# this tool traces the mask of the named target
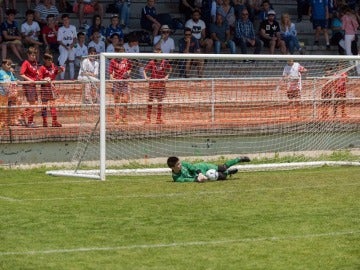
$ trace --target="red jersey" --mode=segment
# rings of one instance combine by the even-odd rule
[[[30,62],[27,60],[25,60],[21,66],[20,71],[20,75],[25,75],[31,79],[35,81],[38,80],[38,66],[36,61],[32,62]]]
[[[113,74],[114,79],[127,79],[128,77],[128,71],[132,69],[132,65],[130,61],[127,59],[123,59],[119,60],[117,59],[113,59],[110,61],[109,70],[109,74]]]
[[[150,78],[153,79],[162,79],[166,77],[167,73],[171,68],[171,66],[168,61],[164,60],[158,61],[152,60],[148,62],[144,69],[146,73],[147,72],[150,71],[151,73]],[[165,82],[163,81],[155,81],[149,83],[149,87],[152,88],[164,88],[165,86]]]
[[[60,71],[59,68],[52,63],[50,66],[44,66],[44,65],[40,67],[39,72],[39,79],[44,79],[48,77],[49,78],[52,80],[55,80],[57,75],[61,72]]]
[[[58,43],[57,38],[57,33],[51,29],[51,28],[46,25],[47,26],[44,26],[41,32],[42,35],[45,34],[46,41],[50,44],[56,44]],[[56,31],[58,30],[58,26],[55,26]]]
[[[335,93],[338,94],[345,94],[346,92],[346,88],[347,74],[345,73],[340,73],[342,74],[336,74],[333,76],[338,76],[340,75],[340,78],[336,79],[335,82]]]

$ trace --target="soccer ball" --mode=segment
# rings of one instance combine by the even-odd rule
[[[205,173],[207,174],[205,174],[208,179],[209,180],[210,180],[214,181],[218,179],[218,172],[214,169],[210,169]]]

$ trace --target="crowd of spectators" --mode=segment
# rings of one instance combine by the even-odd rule
[[[185,33],[190,30],[199,47],[195,52],[204,53],[240,53],[245,54],[249,52],[259,54],[266,48],[270,54],[276,53],[289,54],[301,54],[305,53],[297,34],[296,24],[302,22],[304,14],[309,17],[314,29],[314,45],[322,44],[321,34],[324,36],[324,44],[330,50],[330,44],[339,46],[339,53],[348,54],[357,54],[357,39],[356,32],[359,26],[358,2],[350,0],[297,0],[297,21],[292,23],[290,14],[276,12],[276,6],[268,0],[179,0],[179,11],[183,13]],[[136,34],[128,36],[125,44],[125,33],[129,33],[129,23],[131,2],[127,0],[116,0],[113,5],[114,9],[110,19],[104,19],[106,7],[99,0],[76,0],[69,9],[67,1],[62,0],[58,3],[52,0],[35,0],[34,4],[30,0],[26,3],[29,9],[24,12],[25,21],[17,21],[16,1],[4,1],[5,16],[1,24],[1,39],[2,59],[8,59],[8,50],[13,53],[17,63],[21,64],[26,54],[26,47],[33,46],[38,49],[37,61],[41,61],[39,57],[39,52],[51,53],[59,57],[56,61],[61,65],[69,64],[69,79],[75,79],[74,66],[79,68],[79,60],[86,55],[88,47],[94,47],[97,53],[108,51],[113,52],[116,45],[123,45],[126,51],[140,52]],[[176,41],[171,37],[172,25],[164,23],[159,16],[155,0],[147,0],[142,9],[138,11],[140,17],[139,26],[151,33],[153,45],[162,49],[163,52],[181,52],[183,39]],[[71,11],[77,14],[78,22],[72,22],[66,11]],[[92,21],[88,23],[83,16],[92,14]]]

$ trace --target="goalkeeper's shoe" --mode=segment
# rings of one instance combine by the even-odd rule
[[[228,176],[229,174],[231,177],[232,174],[236,174],[238,171],[238,169],[234,168],[230,169],[229,169],[226,171]]]
[[[239,158],[238,156],[239,162],[250,162],[251,161],[249,157],[245,156],[240,156]]]

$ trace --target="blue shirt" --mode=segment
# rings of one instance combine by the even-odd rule
[[[9,82],[18,80],[14,77],[14,76],[12,72],[1,69],[0,72],[0,82]],[[4,85],[0,84],[0,95],[4,96],[7,95],[7,91],[6,90],[3,86]]]
[[[326,18],[326,10],[328,7],[328,0],[311,0],[311,4],[312,18],[316,20],[325,20]]]
[[[111,35],[115,33],[119,35],[120,39],[123,39],[124,37],[124,35],[120,26],[119,25],[114,28],[113,28],[111,24],[106,30],[105,36],[107,37],[111,37]]]

